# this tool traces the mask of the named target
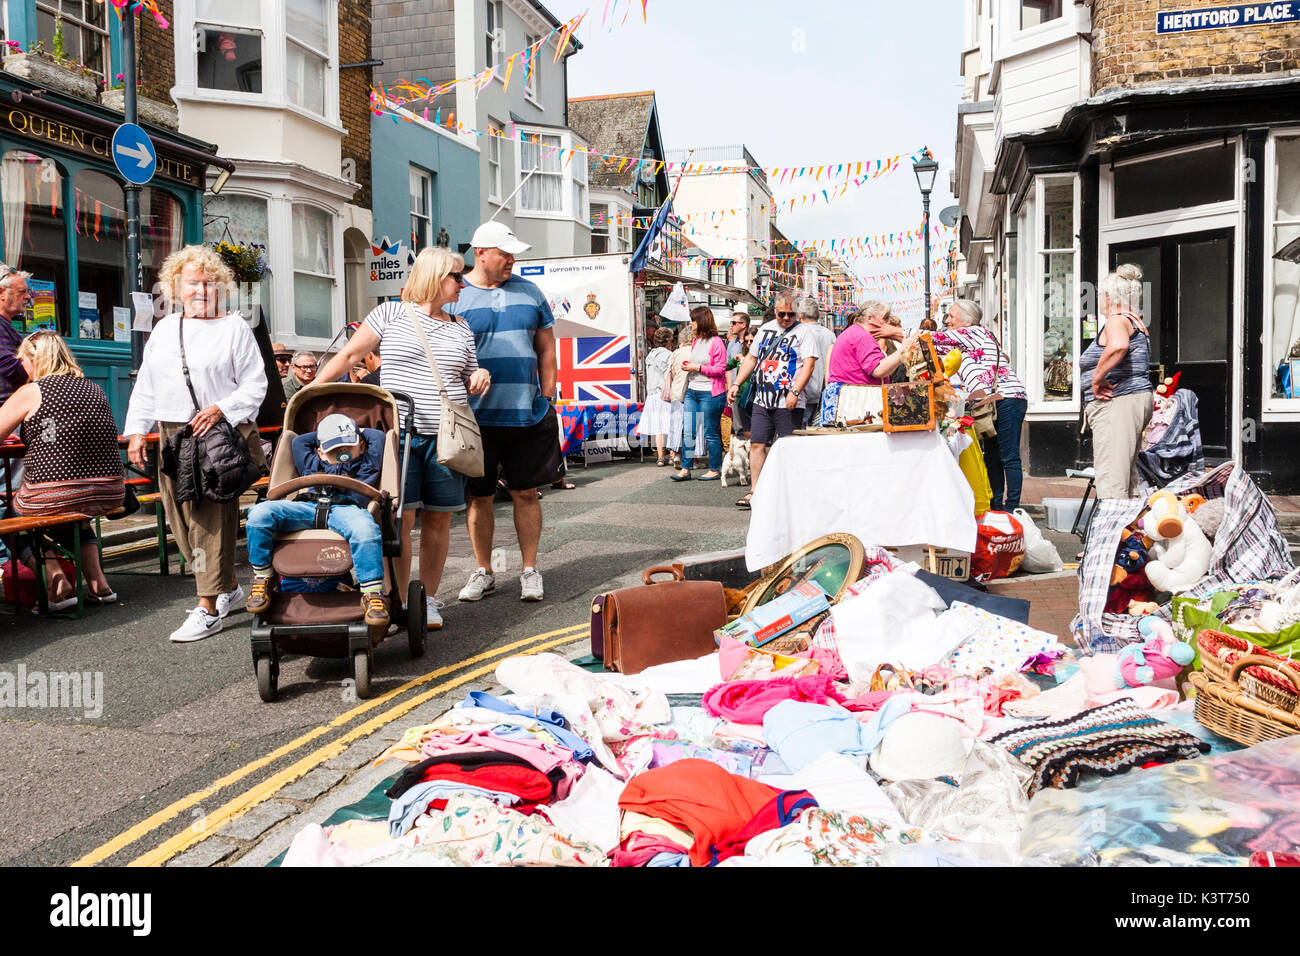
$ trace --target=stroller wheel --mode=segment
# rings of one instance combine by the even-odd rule
[[[363,650],[358,650],[353,653],[353,664],[355,688],[358,699],[368,699],[371,693],[370,680],[370,667],[369,654]]]
[[[270,656],[264,655],[257,658],[255,666],[259,695],[264,702],[273,702],[277,699],[278,681],[278,675],[276,666]]]
[[[425,612],[425,587],[421,581],[415,580],[409,583],[406,608],[406,622],[410,652],[413,658],[423,657],[427,632],[427,620]]]

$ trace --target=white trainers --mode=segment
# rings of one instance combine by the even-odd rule
[[[241,585],[237,584],[236,588],[232,591],[218,595],[216,602],[217,613],[223,620],[230,611],[243,604],[246,598],[245,592]]]
[[[443,602],[435,598],[426,596],[426,626],[428,630],[435,630],[443,628],[443,621],[440,610],[445,606]]]
[[[462,601],[477,601],[487,595],[495,592],[495,578],[487,569],[479,567],[473,571],[466,586],[459,592],[458,599]]]
[[[542,601],[544,596],[542,576],[536,568],[525,568],[520,578],[521,590],[521,600],[528,601]]]
[[[201,640],[219,633],[223,628],[222,618],[217,614],[209,614],[200,606],[190,611],[184,623],[170,635],[170,641],[178,643],[186,643]]]

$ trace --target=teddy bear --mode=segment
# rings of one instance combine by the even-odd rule
[[[1169,491],[1157,491],[1148,500],[1148,510],[1139,521],[1139,526],[1146,537],[1152,540],[1149,559],[1145,569],[1148,580],[1159,591],[1176,594],[1197,584],[1208,572],[1212,554],[1212,546],[1179,498]]]
[[[1148,560],[1148,549],[1151,542],[1133,528],[1125,530],[1112,572],[1109,591],[1104,611],[1119,614],[1131,613],[1131,604],[1149,601],[1155,595],[1145,571]]]
[[[1181,670],[1192,662],[1194,653],[1190,644],[1176,640],[1171,625],[1160,617],[1146,616],[1139,621],[1138,628],[1145,640],[1141,645],[1133,644],[1123,649],[1118,656],[1115,669],[1115,686],[1120,689],[1145,685],[1162,679],[1176,676]]]

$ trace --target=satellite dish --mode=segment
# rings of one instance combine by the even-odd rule
[[[962,213],[961,207],[957,205],[953,205],[945,208],[938,214],[939,221],[945,226],[950,228],[955,226]]]

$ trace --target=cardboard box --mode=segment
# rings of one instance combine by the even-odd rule
[[[829,597],[823,588],[814,581],[807,581],[790,591],[714,631],[715,638],[724,635],[757,647],[766,644],[830,608]]]

